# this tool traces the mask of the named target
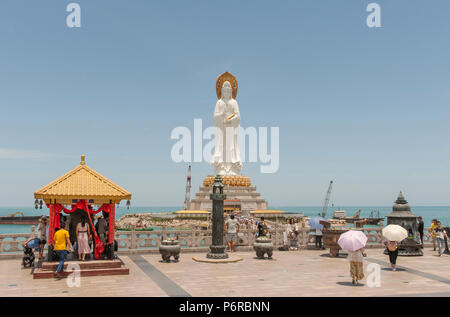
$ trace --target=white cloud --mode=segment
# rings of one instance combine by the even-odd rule
[[[57,155],[50,153],[46,153],[38,151],[21,150],[4,148],[0,148],[0,159],[40,159],[52,157],[54,157]]]

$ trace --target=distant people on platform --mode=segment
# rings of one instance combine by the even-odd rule
[[[283,233],[283,247],[279,250],[285,251],[289,250],[289,238],[291,226],[290,225],[290,221],[288,218],[286,221],[285,230]]]
[[[71,220],[70,216],[65,216],[65,215],[60,218],[60,228],[62,228],[66,230],[67,231],[69,231],[70,227]]]
[[[248,227],[250,229],[253,231],[256,231],[257,230],[257,226],[255,221],[252,218],[249,222]]]
[[[321,229],[316,228],[315,231],[315,247],[318,249],[325,249],[322,244],[322,241],[323,233]]]
[[[105,213],[103,217],[100,217],[97,221],[95,228],[96,232],[103,244],[105,244],[107,243],[108,223],[108,214]]]
[[[61,272],[63,269],[67,253],[67,249],[71,252],[73,251],[71,243],[69,238],[70,238],[68,230],[57,228],[55,229],[54,240],[54,250],[58,256],[60,262],[54,275],[57,278],[61,278]]]
[[[69,225],[69,229],[67,231],[69,232],[70,238],[71,243],[75,251],[76,249],[77,251],[77,242],[76,227],[77,223],[74,221],[70,221]]]
[[[266,236],[268,233],[268,226],[264,219],[264,217],[261,217],[259,222],[257,224],[257,236],[259,237]]]
[[[242,217],[239,221],[239,228],[244,230],[248,228],[247,227],[249,223],[250,222],[246,219],[242,219]]]
[[[359,281],[363,279],[364,277],[363,263],[363,259],[366,255],[364,248],[354,251],[347,251],[348,253],[347,259],[350,261],[350,274],[352,278],[352,283],[353,285],[357,285]]]
[[[436,236],[436,240],[438,248],[439,256],[441,256],[445,247],[445,239],[448,239],[448,236],[443,227],[440,221],[437,221],[436,223],[436,227],[434,228],[434,232]]]
[[[429,233],[431,234],[433,246],[433,251],[436,251],[436,247],[437,243],[436,238],[436,234],[434,230],[437,226],[437,219],[433,219],[431,224],[430,226]]]
[[[421,248],[425,247],[424,246],[423,238],[424,234],[424,224],[423,220],[421,216],[419,216],[418,219],[418,231],[420,236],[421,244]]]
[[[444,234],[445,240],[445,253],[449,254],[450,252],[448,244],[448,235],[450,235],[450,227],[443,227],[444,231],[447,235],[446,237]]]
[[[295,223],[295,219],[292,218],[287,220],[286,229],[284,233],[285,243],[284,243],[288,250],[298,250],[298,227],[296,221]]]
[[[48,226],[47,222],[47,218],[44,216],[40,218],[39,226],[38,224],[37,230],[39,241],[39,259],[43,259],[43,253],[45,245],[47,242]]]
[[[389,258],[390,263],[393,271],[396,271],[396,262],[398,255],[398,243],[395,241],[386,241],[385,244],[388,252]]]
[[[225,228],[227,233],[227,239],[228,245],[230,252],[235,252],[234,248],[238,238],[239,227],[239,223],[238,221],[233,214],[231,214],[229,219],[227,220],[225,224]]]
[[[85,260],[86,254],[90,254],[91,253],[90,249],[89,242],[90,229],[85,216],[81,216],[81,220],[77,225],[76,230],[77,242],[78,256],[78,260],[86,261]]]

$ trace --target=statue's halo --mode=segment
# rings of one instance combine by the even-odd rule
[[[236,77],[230,73],[229,72],[225,72],[217,77],[216,82],[216,91],[218,99],[221,99],[222,91],[221,93],[223,82],[227,81],[231,84],[232,88],[232,95],[233,99],[236,99],[237,94],[238,82]]]

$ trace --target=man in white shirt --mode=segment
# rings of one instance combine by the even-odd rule
[[[228,245],[230,249],[230,252],[234,252],[234,247],[236,243],[238,236],[239,226],[239,222],[236,220],[234,215],[232,214],[225,224],[225,228],[227,232],[227,237]]]
[[[443,252],[445,240],[446,237],[448,240],[448,236],[444,229],[443,229],[440,221],[437,222],[437,227],[434,228],[434,232],[436,235],[437,245],[438,243],[439,256],[441,256]]]
[[[317,229],[316,227],[315,232],[315,245],[317,249],[324,249],[322,245],[322,238],[323,234],[321,229]]]

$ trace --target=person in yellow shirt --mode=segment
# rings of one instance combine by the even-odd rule
[[[436,234],[434,229],[437,228],[437,219],[433,219],[431,224],[430,227],[429,231],[431,234],[433,246],[433,251],[436,251],[436,247],[437,241]]]
[[[59,264],[55,273],[55,277],[61,277],[60,273],[64,266],[64,264],[67,252],[67,246],[70,252],[72,252],[72,246],[70,242],[68,230],[57,228],[55,229],[54,240],[54,250],[57,254],[60,260]]]

